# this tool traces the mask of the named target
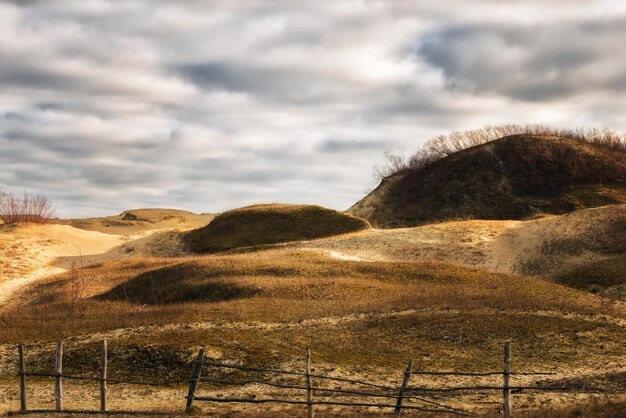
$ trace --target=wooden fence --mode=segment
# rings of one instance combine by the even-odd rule
[[[400,386],[386,385],[359,380],[311,373],[311,352],[307,350],[302,371],[261,368],[206,361],[204,348],[199,350],[190,379],[154,382],[111,379],[107,374],[108,363],[107,342],[103,340],[101,348],[99,377],[74,376],[63,373],[63,342],[58,342],[55,350],[55,373],[27,372],[23,345],[18,346],[20,389],[20,411],[10,411],[8,415],[40,413],[113,414],[159,415],[157,412],[111,410],[107,409],[107,388],[109,384],[124,384],[154,386],[189,384],[185,405],[185,413],[191,413],[195,402],[264,404],[269,403],[306,406],[308,418],[314,417],[315,406],[334,406],[358,408],[379,408],[398,417],[404,411],[417,411],[471,416],[471,412],[444,404],[455,394],[465,394],[478,392],[497,391],[502,393],[502,411],[504,417],[511,417],[510,393],[519,393],[524,390],[551,391],[572,391],[568,388],[547,386],[512,386],[509,379],[516,375],[555,375],[549,372],[510,372],[511,348],[509,343],[504,344],[503,369],[499,371],[481,372],[434,372],[415,370],[410,360],[404,372],[398,374]],[[97,381],[100,385],[100,408],[96,410],[77,410],[63,409],[63,379]],[[266,386],[279,390],[303,393],[296,398],[292,395],[280,398],[257,398],[258,394],[253,394],[249,397],[219,397],[199,394],[203,382],[222,387],[227,386],[239,387],[253,384]],[[26,377],[45,377],[54,378],[55,410],[27,409]],[[428,376],[462,376],[470,378],[502,377],[502,385],[435,387],[411,386],[410,378],[417,375]],[[206,371],[211,368],[238,371],[242,374],[253,373],[275,376],[274,380],[255,377],[242,380],[233,380],[213,378]],[[449,397],[443,400],[434,393],[445,394]],[[294,379],[303,381],[303,383],[294,383]],[[587,389],[587,391],[600,391],[600,389]]]

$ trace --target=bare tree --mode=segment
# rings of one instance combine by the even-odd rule
[[[402,172],[409,168],[409,166],[403,152],[399,154],[395,154],[388,150],[384,152],[385,163],[381,165],[374,166],[374,176],[378,179],[382,179],[394,174]]]
[[[9,224],[47,224],[51,222],[54,216],[54,209],[46,197],[39,195],[31,195],[25,192],[21,196],[6,192],[0,190],[0,219]]]

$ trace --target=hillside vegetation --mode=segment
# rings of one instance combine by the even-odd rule
[[[522,219],[545,214],[561,214],[584,208],[626,203],[626,146],[622,139],[610,136],[603,140],[601,136],[596,139],[549,131],[544,134],[539,129],[530,134],[518,134],[505,137],[480,143],[478,139],[464,143],[457,138],[446,143],[446,137],[437,139],[407,162],[392,159],[392,164],[379,186],[347,211],[352,214],[368,219],[373,225],[386,228],[412,226],[435,221],[463,218],[480,219]]]
[[[626,300],[626,254],[620,255],[597,261],[582,264],[559,274],[554,277],[555,281],[577,288],[587,290],[605,296],[609,296]]]
[[[191,249],[196,252],[217,252],[237,248],[292,241],[307,240],[359,231],[370,227],[367,221],[350,215],[313,205],[297,205],[272,204],[268,205],[256,205],[233,210],[220,214],[207,226],[191,232],[187,235],[187,241]]]
[[[223,352],[227,358],[240,358],[244,349],[248,362],[271,365],[289,353],[300,354],[309,343],[319,354],[319,360],[344,365],[375,364],[379,366],[394,365],[401,359],[417,353],[448,353],[421,359],[435,367],[466,367],[467,353],[474,353],[477,361],[470,367],[486,366],[505,339],[511,339],[516,346],[519,360],[531,365],[542,364],[550,359],[557,362],[588,359],[591,354],[611,356],[624,354],[621,345],[625,330],[614,321],[597,321],[594,317],[599,314],[625,318],[623,310],[596,296],[535,278],[501,274],[438,262],[360,262],[333,259],[317,251],[284,249],[251,253],[192,257],[181,259],[141,259],[101,263],[79,270],[85,280],[84,297],[76,311],[69,296],[74,275],[70,272],[49,278],[33,286],[20,297],[20,308],[0,315],[0,327],[3,342],[51,339],[127,328],[123,334],[114,333],[109,336],[120,340],[115,346],[138,339],[169,347],[202,344]],[[604,339],[604,348],[593,348],[600,334]],[[221,331],[208,333],[203,331],[210,324]],[[552,337],[559,334],[562,345],[553,345]],[[202,322],[207,325],[188,327],[183,324]],[[144,328],[148,325],[168,327]]]

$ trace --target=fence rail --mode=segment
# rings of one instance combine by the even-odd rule
[[[55,354],[55,373],[27,372],[23,345],[18,345],[18,361],[20,385],[20,411],[9,411],[9,415],[59,412],[75,414],[90,414],[167,415],[159,412],[109,410],[107,402],[108,384],[122,384],[152,386],[165,386],[188,383],[188,394],[184,397],[186,414],[192,412],[196,402],[301,405],[307,407],[307,417],[313,418],[316,406],[336,406],[358,408],[379,408],[383,410],[393,410],[394,417],[399,417],[403,411],[416,411],[462,415],[472,415],[470,411],[447,405],[432,393],[458,394],[477,392],[502,391],[502,411],[505,418],[511,417],[510,395],[529,390],[560,392],[583,391],[564,387],[511,385],[510,378],[516,376],[544,376],[557,374],[553,372],[512,372],[510,366],[511,358],[510,343],[504,344],[503,370],[482,372],[436,371],[414,370],[413,361],[409,361],[399,380],[399,386],[388,385],[360,380],[312,373],[311,351],[307,349],[302,371],[254,367],[242,365],[207,361],[204,349],[200,349],[194,362],[191,375],[188,379],[153,381],[142,381],[115,379],[108,377],[108,348],[106,340],[101,342],[99,377],[70,375],[63,373],[63,342],[57,343]],[[93,381],[99,382],[100,408],[96,410],[79,410],[65,409],[63,405],[63,380]],[[296,399],[293,394],[283,397],[222,397],[199,394],[202,382],[220,386],[244,386],[254,384],[304,393]],[[54,379],[54,392],[55,410],[27,409],[26,377],[46,377]],[[437,387],[423,387],[410,384],[411,376],[425,376],[502,377],[502,385],[488,385]],[[206,372],[210,369],[237,370],[248,373],[262,373],[274,375],[276,379],[290,377],[291,382],[275,381],[257,377],[242,378],[235,380],[213,377]],[[585,392],[593,393],[602,392],[602,388],[585,388]],[[324,383],[331,383],[337,387],[325,387]],[[303,379],[301,383],[293,383],[293,379]]]

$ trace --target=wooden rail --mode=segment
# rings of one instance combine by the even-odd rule
[[[297,405],[307,405],[307,417],[314,416],[313,405],[329,405],[359,407],[372,407],[393,409],[394,416],[399,417],[403,410],[414,410],[449,414],[466,415],[470,412],[428,399],[418,393],[441,392],[445,393],[490,390],[503,391],[502,407],[504,414],[510,414],[510,394],[515,391],[528,390],[542,390],[563,391],[563,388],[528,386],[510,386],[510,375],[554,375],[554,372],[510,372],[510,344],[506,343],[504,351],[504,366],[502,371],[478,372],[434,372],[413,370],[413,362],[408,362],[400,387],[385,385],[353,379],[334,377],[312,373],[310,352],[308,349],[305,358],[305,372],[268,368],[253,367],[235,364],[211,362],[204,362],[205,367],[240,370],[246,372],[290,376],[297,378],[304,378],[304,384],[299,385],[266,380],[258,378],[239,380],[218,379],[204,373],[204,377],[198,378],[199,382],[205,382],[220,385],[229,385],[244,386],[250,384],[259,384],[282,389],[306,391],[306,399],[281,398],[233,397],[200,396],[195,392],[188,397],[188,401],[224,403],[243,403],[260,404],[271,403]],[[454,376],[476,377],[503,376],[503,386],[463,386],[442,388],[410,386],[409,382],[411,375]],[[367,391],[343,388],[332,388],[312,385],[313,379],[368,387],[376,391]],[[342,401],[324,399],[330,397],[363,397],[377,399],[394,399],[396,403]],[[320,399],[313,399],[314,392]],[[197,384],[194,390],[199,390]]]
[[[255,367],[206,361],[204,348],[198,351],[190,378],[186,379],[157,381],[140,381],[113,379],[108,376],[108,347],[106,341],[102,341],[100,351],[100,365],[98,377],[63,374],[63,359],[64,345],[62,341],[56,344],[54,373],[27,372],[24,345],[18,345],[18,359],[20,395],[20,411],[11,411],[8,415],[46,413],[130,415],[166,415],[171,413],[144,411],[129,411],[109,410],[107,403],[108,384],[123,384],[153,386],[189,384],[185,399],[185,413],[192,413],[195,402],[264,404],[269,403],[306,406],[308,418],[315,417],[315,406],[321,405],[359,408],[363,407],[391,409],[395,418],[409,410],[460,415],[470,415],[469,411],[456,408],[439,401],[432,393],[461,394],[480,391],[502,391],[502,415],[508,418],[511,414],[511,395],[527,390],[570,392],[574,390],[564,387],[540,386],[512,386],[510,380],[512,376],[552,375],[557,374],[552,372],[511,372],[511,347],[509,343],[504,344],[503,370],[483,372],[431,371],[413,370],[413,360],[409,361],[402,375],[400,386],[387,385],[359,380],[313,373],[311,351],[307,349],[304,360],[304,371],[298,371]],[[301,398],[218,397],[198,394],[201,382],[217,385],[245,386],[251,384],[265,385],[273,388],[304,392]],[[64,409],[63,380],[95,381],[99,383],[99,408],[92,410],[78,410]],[[426,387],[409,385],[412,375],[477,377],[502,376],[502,385],[488,385],[440,387]],[[27,409],[26,377],[45,377],[54,378],[54,392],[55,408],[50,410]],[[257,377],[235,380],[212,377],[207,368],[238,370],[249,373],[272,374],[274,379],[284,376],[291,380],[304,379],[300,384],[269,380]],[[335,385],[351,385],[351,387],[325,387],[323,383],[331,383]],[[586,392],[595,393],[602,392],[602,388],[586,388]]]

